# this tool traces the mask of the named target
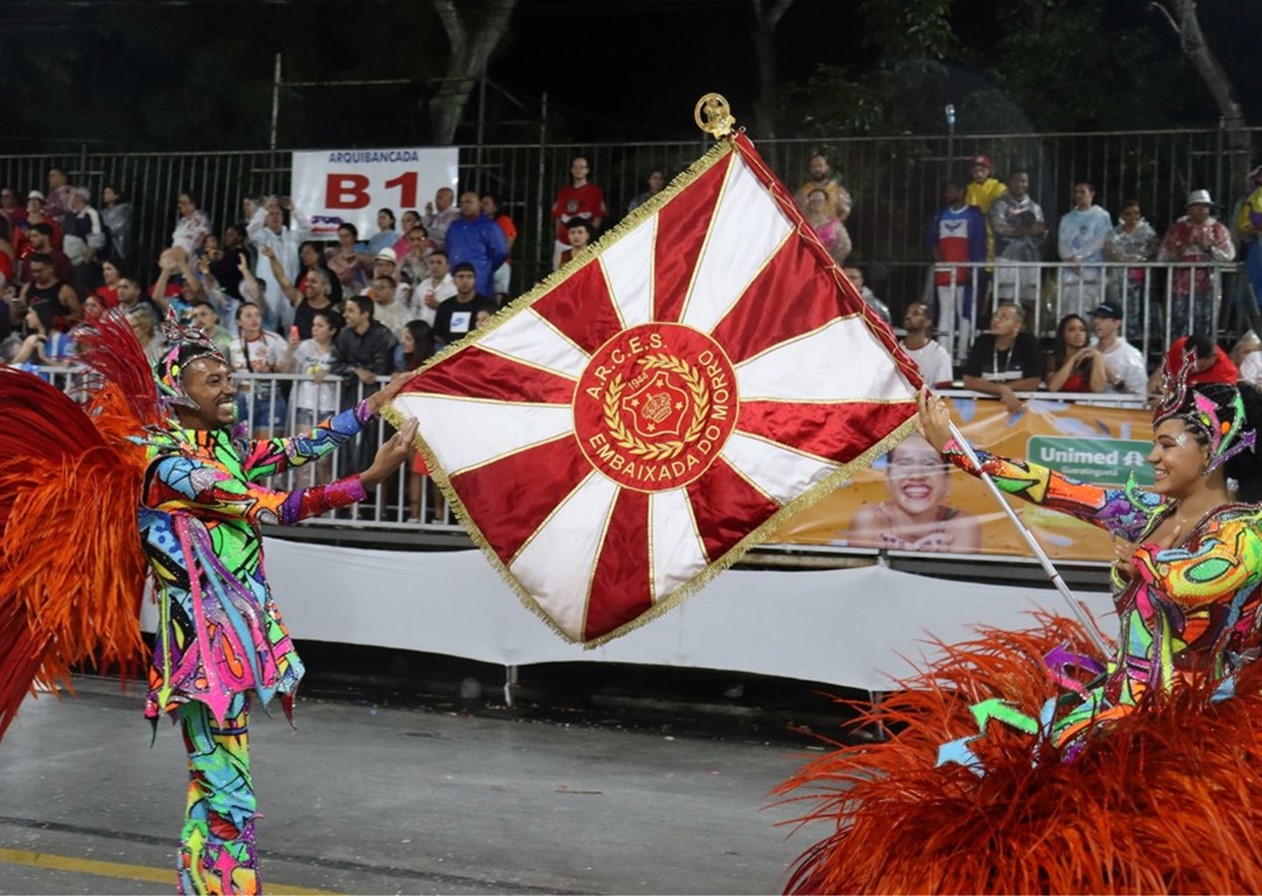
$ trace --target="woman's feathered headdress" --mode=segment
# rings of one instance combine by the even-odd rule
[[[1246,412],[1239,390],[1232,386],[1229,400],[1219,402],[1187,382],[1197,357],[1191,350],[1184,352],[1182,362],[1177,371],[1171,369],[1168,358],[1163,364],[1162,375],[1163,397],[1154,412],[1154,426],[1169,419],[1177,418],[1204,432],[1209,449],[1209,458],[1205,468],[1207,474],[1244,450],[1256,450],[1256,429],[1245,429]]]

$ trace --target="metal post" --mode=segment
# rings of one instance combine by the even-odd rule
[[[280,94],[282,79],[282,54],[278,52],[275,57],[270,133],[269,138],[269,145],[270,155],[268,180],[269,186],[269,192],[276,192],[277,145],[278,141],[278,125]]]
[[[540,130],[539,135],[539,158],[537,182],[536,219],[536,231],[539,235],[539,248],[544,274],[536,279],[541,280],[551,272],[551,262],[555,240],[549,229],[545,229],[546,220],[544,211],[547,206],[547,197],[545,193],[546,171],[547,119],[548,93],[544,91],[541,95]]]
[[[504,688],[505,705],[509,708],[513,708],[514,704],[514,695],[518,685],[518,665],[508,665],[504,668],[506,674]]]
[[[275,57],[274,74],[272,97],[271,120],[269,144],[269,148],[273,153],[277,150],[280,91],[282,80],[282,54],[278,52]]]
[[[487,77],[485,63],[479,81],[479,88],[475,159],[475,177],[473,186],[480,194],[485,187],[481,182],[483,167],[483,149],[486,106],[486,97]]]

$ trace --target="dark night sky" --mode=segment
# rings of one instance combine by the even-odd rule
[[[752,103],[757,91],[757,72],[750,35],[754,24],[749,0],[519,0],[509,41],[492,64],[491,78],[533,104],[546,89],[552,109],[561,111],[590,137],[653,140],[688,138],[696,134],[691,112],[697,97],[714,90],[727,96],[739,121],[752,125]],[[796,0],[777,30],[778,63],[782,80],[806,78],[820,63],[838,65],[857,62],[860,68],[875,61],[864,57],[857,3],[838,0]],[[1262,4],[1254,0],[1204,0],[1198,10],[1211,47],[1233,75],[1250,118],[1262,115],[1262,85],[1253,77],[1255,36],[1262,27]],[[992,45],[999,35],[995,10],[1013,5],[1002,0],[970,0],[955,4],[953,26],[964,42],[975,48]],[[1181,57],[1172,30],[1150,8],[1149,0],[1107,0],[1104,26],[1123,24],[1145,30],[1167,45],[1173,62]],[[1203,109],[1190,109],[1189,125],[1212,124],[1218,117],[1207,92]],[[950,65],[981,78],[976,66],[961,61],[958,53]]]
[[[169,149],[207,140],[194,125],[197,108],[217,109],[225,147],[266,144],[273,54],[287,42],[286,78],[417,77],[417,55],[444,53],[442,30],[432,23],[424,33],[398,34],[398,0],[48,0],[1,0],[7,54],[0,53],[0,70],[9,80],[0,107],[23,124],[0,136],[0,144],[97,137],[129,146],[147,143]],[[700,95],[713,90],[726,95],[740,124],[753,128],[758,76],[752,41],[754,0],[517,0],[508,35],[491,61],[490,78],[525,104],[524,111],[492,95],[489,120],[537,123],[541,93],[547,92],[554,139],[621,141],[694,139],[693,106]],[[282,103],[280,143],[387,145],[425,138],[424,95],[440,88],[432,81],[427,87],[287,90]],[[847,67],[851,77],[889,62],[865,45],[860,0],[795,0],[776,31],[781,84],[803,80],[822,64]],[[1200,0],[1199,13],[1211,46],[1233,76],[1249,120],[1262,121],[1262,82],[1253,75],[1256,36],[1262,29],[1260,0]],[[995,52],[1004,11],[1016,6],[1015,0],[955,0],[952,24],[961,48],[946,60],[953,74],[950,95],[984,85],[983,70]],[[1103,41],[1113,40],[1111,26],[1123,24],[1157,40],[1173,65],[1184,66],[1174,35],[1146,0],[1058,0],[1066,7],[1101,6]],[[1191,89],[1166,108],[1166,121],[1196,127],[1214,124],[1218,112],[1194,74],[1188,73]],[[73,46],[77,35],[86,55],[59,80],[44,70],[60,46]],[[38,111],[44,93],[82,103],[81,118],[56,117]],[[130,41],[131,53],[94,41],[90,22]],[[535,137],[530,124],[487,137],[515,143]],[[425,0],[411,0],[405,10],[414,21],[427,21]],[[153,114],[163,103],[178,106],[183,117]],[[471,143],[474,126],[466,123],[456,139]],[[465,122],[476,119],[476,95],[466,109]],[[793,134],[796,122],[781,123],[781,136]],[[296,27],[337,22],[337,28]],[[1038,128],[1038,108],[1028,118]],[[374,15],[389,7],[395,15]]]
[[[726,95],[739,121],[749,124],[758,83],[751,39],[753,20],[749,0],[522,0],[515,16],[511,41],[492,67],[491,78],[535,102],[546,89],[550,105],[578,124],[619,138],[652,140],[690,138],[698,134],[692,118],[695,101],[709,91]],[[782,22],[779,34],[781,75],[787,79],[806,75],[820,62],[840,63],[857,36],[847,33],[848,5],[837,0],[797,0]]]

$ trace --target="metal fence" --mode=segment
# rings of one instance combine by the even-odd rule
[[[1060,321],[1070,313],[1089,319],[1098,304],[1107,301],[1123,311],[1123,336],[1152,360],[1161,354],[1176,339],[1193,331],[1226,339],[1249,328],[1244,302],[1253,302],[1237,264],[1174,262],[1070,262],[1032,263],[997,260],[993,265],[983,262],[933,265],[934,297],[945,311],[938,314],[937,338],[958,362],[967,357],[971,336],[987,329],[987,312],[994,307],[994,300],[1019,303],[1025,311],[1025,328],[1045,341],[1055,338]],[[972,297],[985,295],[989,286],[992,301],[989,307]]]
[[[442,494],[427,475],[418,472],[406,462],[392,478],[375,489],[364,502],[304,521],[309,526],[385,529],[454,533],[462,532]],[[239,405],[249,438],[263,439],[280,438],[309,431],[312,417],[303,415],[312,410],[319,419],[324,408],[308,408],[293,400],[300,383],[337,386],[340,407],[352,407],[387,380],[383,377],[373,386],[332,377],[316,379],[304,374],[235,374],[234,379],[239,383]],[[267,481],[266,486],[287,491],[324,484],[366,469],[378,448],[394,430],[378,417],[362,433],[325,458],[291,468]],[[1110,406],[1135,406],[1143,404],[1147,396],[1112,393],[1094,395],[1038,392],[1040,398]],[[82,397],[83,367],[30,367],[31,372],[53,383],[73,397]],[[943,395],[987,398],[964,390],[946,390]],[[1018,393],[1025,398],[1037,393]]]
[[[306,374],[253,374],[240,372],[233,375],[239,387],[238,406],[249,438],[264,439],[281,438],[310,431],[315,419],[322,419],[343,408],[352,407],[388,380],[384,377],[371,385],[335,377],[316,378]],[[366,501],[302,521],[302,525],[313,527],[459,535],[463,530],[436,484],[406,462],[395,475],[368,494]],[[367,469],[376,451],[394,430],[378,417],[365,430],[325,458],[290,468],[262,484],[267,487],[287,491],[324,484]],[[1148,396],[1115,392],[1094,394],[1037,392],[1017,393],[1022,397],[1113,407],[1142,407]],[[84,368],[69,366],[26,367],[78,400],[84,400]],[[946,396],[991,399],[979,393],[959,389],[941,391]],[[824,553],[854,553],[850,550],[824,546],[817,549]],[[337,390],[325,400],[317,397],[323,385]],[[302,384],[316,387],[299,394]]]
[[[1052,233],[1059,213],[1070,209],[1073,183],[1086,179],[1097,187],[1097,202],[1115,213],[1126,198],[1139,200],[1148,219],[1159,231],[1182,214],[1189,189],[1209,188],[1226,214],[1245,186],[1228,182],[1232,167],[1222,129],[1087,133],[936,135],[759,141],[759,151],[792,190],[804,182],[813,152],[826,154],[854,197],[854,209],[847,224],[854,244],[854,259],[870,266],[868,283],[897,310],[920,295],[930,258],[927,243],[928,226],[949,180],[966,180],[969,157],[981,151],[991,156],[1000,179],[1019,166],[1031,172],[1030,194],[1043,206]],[[174,228],[178,192],[194,192],[218,229],[241,217],[241,198],[247,194],[288,193],[290,152],[144,153],[103,153],[84,150],[76,155],[0,156],[0,183],[20,191],[44,187],[50,165],[65,167],[72,182],[88,186],[96,197],[105,185],[114,185],[135,208],[134,251],[126,266],[139,276],[155,276],[153,264]],[[551,201],[568,175],[570,159],[581,153],[590,160],[593,181],[604,189],[613,222],[621,217],[653,168],[674,176],[703,153],[708,143],[700,139],[691,142],[604,144],[531,144],[460,146],[461,181],[472,188],[494,190],[518,226],[512,290],[520,294],[548,272],[551,260]]]

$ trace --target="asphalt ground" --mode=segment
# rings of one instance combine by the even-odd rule
[[[251,723],[252,761],[262,818],[257,825],[262,877],[267,892],[410,893],[778,893],[790,863],[811,841],[810,829],[787,839],[793,807],[773,804],[769,790],[824,747],[807,729],[837,735],[838,708],[808,683],[767,680],[716,672],[622,668],[593,670],[591,664],[521,669],[507,706],[500,669],[416,655],[373,654],[308,644],[303,657],[316,669],[299,698],[295,731],[275,707],[273,718],[256,711]],[[29,698],[0,746],[0,893],[170,893],[187,776],[180,733],[164,719],[152,747],[137,685],[123,690],[115,679],[86,677],[76,680],[77,698]]]

